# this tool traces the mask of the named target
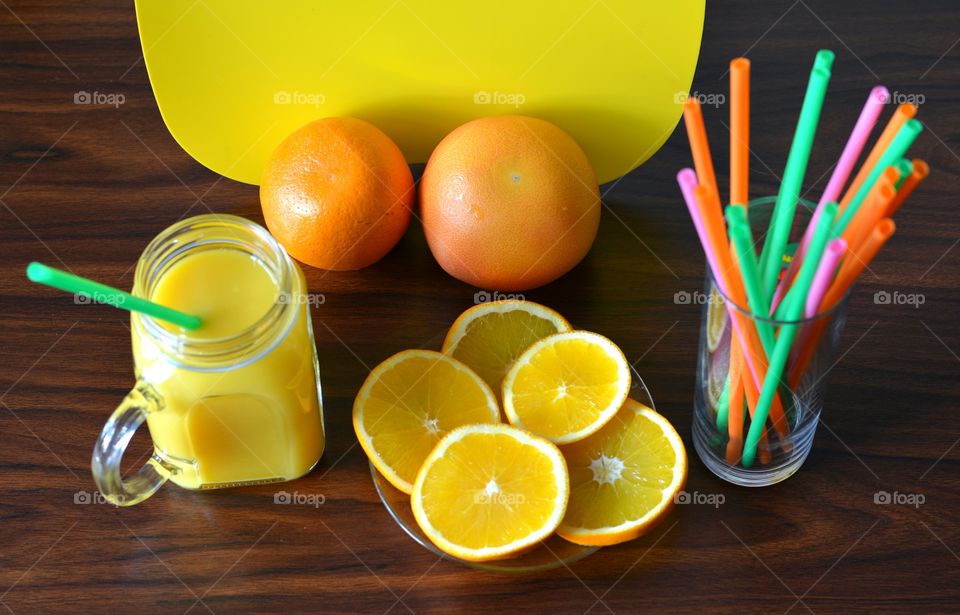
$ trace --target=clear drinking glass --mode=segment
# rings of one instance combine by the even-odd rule
[[[735,304],[718,289],[708,266],[702,299],[703,304],[695,390],[692,432],[695,447],[703,463],[717,476],[734,484],[756,487],[771,485],[789,477],[799,469],[809,454],[824,403],[828,373],[833,365],[845,321],[849,293],[832,308],[809,318],[788,322],[753,315],[747,307]],[[785,325],[798,327],[793,350],[780,379],[778,395],[786,426],[781,435],[768,417],[765,427],[765,437],[757,447],[756,459],[751,467],[744,467],[736,453],[728,454],[729,421],[718,424],[718,411],[730,371],[730,352],[733,327],[729,310],[734,310],[754,327],[758,321],[765,321],[776,329]],[[747,206],[758,254],[772,213],[775,196],[752,200]],[[816,205],[811,202],[800,201],[790,241],[792,245],[799,241]],[[820,339],[808,361],[802,359],[797,349],[802,342],[819,335]],[[750,423],[746,403],[744,403],[744,441]],[[794,366],[806,363],[804,370]]]
[[[160,287],[218,310],[220,323],[231,333],[216,338],[178,329],[145,315],[131,312],[131,333],[136,384],[103,428],[92,457],[93,476],[102,495],[113,504],[131,506],[151,496],[167,479],[187,489],[207,489],[289,480],[306,474],[318,462],[324,447],[324,428],[318,365],[303,272],[264,228],[241,217],[226,215],[200,215],[167,228],[146,247],[137,265],[133,294],[152,299]],[[146,421],[155,448],[152,456],[133,476],[122,478],[119,464],[134,431]],[[254,322],[236,330],[230,327],[244,307],[251,308]],[[228,281],[222,288],[236,289],[229,299],[211,289],[219,277]],[[263,306],[263,314],[249,306]]]

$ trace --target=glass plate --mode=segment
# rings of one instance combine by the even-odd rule
[[[475,562],[467,561],[445,553],[436,547],[422,532],[413,515],[409,496],[396,488],[378,472],[371,462],[370,470],[377,493],[392,519],[417,543],[435,555],[471,568],[504,573],[524,573],[548,570],[569,565],[584,558],[597,551],[599,547],[591,547],[574,544],[554,535],[533,548],[512,558],[483,562]],[[656,410],[652,397],[642,379],[632,366],[633,377],[630,397]]]

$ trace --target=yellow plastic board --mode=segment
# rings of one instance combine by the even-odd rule
[[[136,9],[146,66],[164,121],[174,137],[188,153],[213,171],[242,182],[258,184],[262,167],[273,147],[294,129],[318,117],[348,115],[366,119],[382,129],[397,142],[411,163],[425,162],[434,146],[454,127],[481,116],[518,113],[548,119],[569,132],[586,151],[602,183],[620,177],[649,158],[669,136],[680,117],[682,100],[691,83],[699,51],[705,0],[479,0],[357,0],[351,1],[137,0]]]

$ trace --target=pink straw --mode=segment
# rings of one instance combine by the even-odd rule
[[[826,203],[837,201],[868,139],[885,104],[890,100],[889,91],[883,86],[876,86],[870,93],[862,109],[861,113],[845,146],[802,239],[796,251],[789,268],[782,278],[773,296],[771,310],[772,314],[785,294],[789,286],[799,269],[820,213]]]
[[[709,241],[699,209],[696,204],[695,191],[699,182],[695,170],[688,168],[683,168],[677,175],[677,181],[680,186],[682,194],[707,258],[709,266],[719,287],[719,279],[716,274],[719,270],[713,251],[708,249]]]
[[[846,251],[848,243],[843,239],[837,238],[829,242],[818,266],[808,295],[806,299],[805,312],[805,318],[813,318],[818,312],[822,300],[833,281],[840,260]]]
[[[847,251],[847,242],[841,237],[830,241],[827,245],[817,269],[805,304],[804,317],[808,319],[812,318],[818,314],[823,298],[832,284],[840,261]],[[791,363],[795,362],[801,351],[805,348],[812,329],[812,323],[807,323],[799,332],[791,351],[790,358]]]
[[[728,296],[727,290],[722,285],[719,269],[714,252],[711,248],[710,240],[696,200],[695,193],[699,181],[694,169],[686,168],[677,173],[677,180],[679,185],[706,257],[716,285],[724,295]],[[743,348],[743,353],[746,359],[754,385],[759,390],[763,383],[758,367],[755,363],[755,357],[749,346],[745,332],[741,331],[732,302],[727,301],[727,307],[730,320]],[[717,249],[722,249],[726,246],[718,246]]]

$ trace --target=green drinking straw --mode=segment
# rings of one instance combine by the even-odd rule
[[[84,297],[94,302],[107,304],[118,308],[142,313],[177,325],[188,330],[195,330],[201,326],[201,318],[187,314],[133,295],[115,288],[50,267],[38,262],[31,262],[27,268],[27,276],[30,281],[48,286]]]
[[[762,291],[756,254],[753,248],[754,243],[745,208],[741,205],[729,205],[726,210],[730,233],[742,272],[751,309],[756,314],[767,314],[769,310],[769,300]],[[717,413],[716,424],[721,431],[726,431],[728,417],[730,381],[728,377],[716,407]],[[771,324],[761,318],[757,323],[758,330],[765,353],[769,355],[774,345],[774,332]],[[731,217],[732,208],[737,212]],[[734,233],[738,234],[740,238],[734,238]],[[751,307],[759,305],[759,309]]]
[[[766,299],[761,287],[756,254],[753,249],[753,241],[745,208],[741,205],[729,205],[726,209],[729,230],[742,272],[751,309],[754,314],[764,315],[769,312],[769,299]],[[722,431],[726,431],[728,418],[730,381],[728,377],[716,407],[717,413],[716,425]],[[774,345],[774,334],[772,325],[762,318],[757,320],[757,329],[765,352],[768,356]]]
[[[792,225],[821,111],[830,77],[834,53],[829,50],[819,50],[816,56],[785,168],[760,260],[762,282],[765,289],[774,289],[782,265],[781,261]]]
[[[751,312],[755,316],[758,333],[765,351],[768,356],[773,348],[775,339],[773,326],[766,318],[770,311],[769,300],[762,286],[757,258],[753,248],[752,234],[749,225],[745,208],[741,204],[727,205],[726,214],[730,238],[733,243],[742,275]]]
[[[899,190],[902,184],[913,171],[913,163],[906,158],[902,158],[895,165],[899,175],[899,178],[895,184],[895,189]]]
[[[873,168],[868,176],[835,224],[834,233],[838,236],[842,234],[853,218],[878,179],[887,168],[897,164],[900,159],[904,157],[907,151],[922,130],[922,125],[917,119],[909,119],[900,129],[886,150]]]
[[[716,422],[718,429],[722,432],[726,432],[728,423],[729,395],[730,380],[728,376],[725,386],[718,400],[716,407],[717,415]]]
[[[802,317],[806,298],[827,243],[831,236],[831,228],[837,213],[837,204],[831,202],[824,206],[810,242],[807,253],[793,286],[799,290],[792,300],[785,298],[789,305],[786,322],[782,325],[769,361],[766,374],[750,427],[743,446],[742,465],[747,468],[751,467],[755,459],[757,446],[767,419],[772,401],[777,391],[779,382],[799,326],[796,322]]]

